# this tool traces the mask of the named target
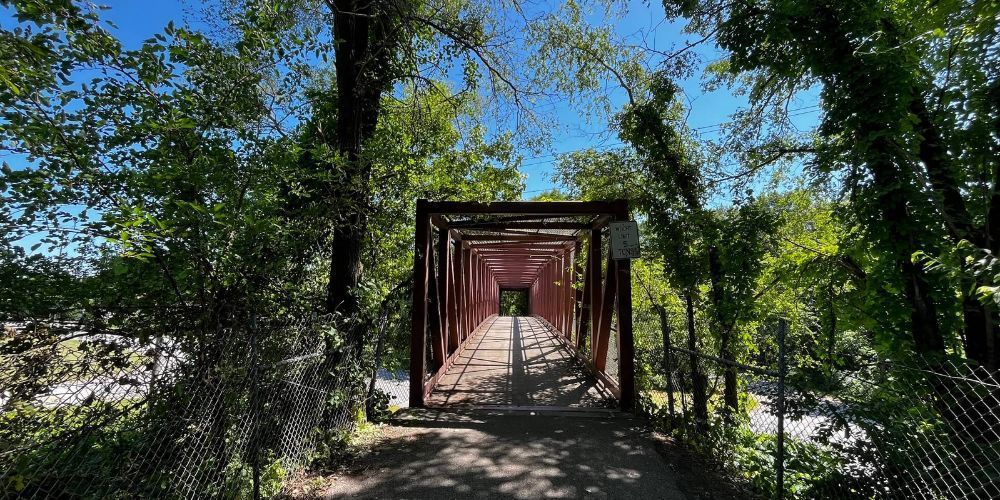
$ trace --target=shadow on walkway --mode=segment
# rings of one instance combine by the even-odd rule
[[[548,326],[533,317],[496,317],[469,342],[465,350],[448,371],[442,376],[428,400],[430,406],[540,406],[601,408],[608,406],[614,397],[602,388],[581,363]]]
[[[364,472],[339,477],[327,493],[328,498],[621,498],[678,499],[684,498],[670,469],[635,419],[625,416],[614,417],[542,415],[525,412],[514,415],[487,415],[482,412],[459,412],[412,409],[405,412],[397,420],[397,425],[386,428],[385,440],[367,457]]]

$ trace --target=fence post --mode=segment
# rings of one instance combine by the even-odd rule
[[[787,320],[781,317],[778,321],[778,346],[779,354],[777,408],[778,415],[777,432],[777,448],[775,460],[776,474],[776,499],[782,500],[784,495],[784,468],[785,440],[784,431],[785,409],[785,386],[786,364],[786,350],[785,341],[787,326]]]
[[[664,346],[663,351],[663,361],[665,373],[667,378],[666,385],[667,393],[668,409],[671,421],[670,424],[672,429],[674,422],[674,414],[675,404],[674,402],[671,359],[671,348],[670,329],[665,307],[657,304],[656,308],[659,317],[661,328],[661,332]]]
[[[256,314],[252,314],[250,318],[251,358],[251,389],[252,393],[250,407],[253,421],[250,435],[252,440],[250,444],[253,488],[253,500],[261,499],[260,482],[261,477],[260,462],[260,395],[260,340],[257,327]]]

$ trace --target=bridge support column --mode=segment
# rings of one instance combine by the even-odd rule
[[[411,406],[420,407],[424,406],[423,381],[426,373],[425,360],[426,344],[428,284],[428,273],[429,265],[427,260],[431,250],[429,245],[430,233],[430,227],[427,211],[427,204],[425,200],[417,200],[416,211],[416,222],[414,256],[414,269],[411,316],[410,369],[410,395],[409,400]]]

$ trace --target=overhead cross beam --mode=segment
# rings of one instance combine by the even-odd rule
[[[506,222],[502,221],[485,222],[477,221],[459,221],[450,223],[450,227],[455,228],[460,228],[465,230],[490,231],[519,230],[585,230],[591,227],[591,223],[575,222],[565,222],[547,221],[543,219],[534,221],[510,221]]]
[[[465,202],[445,201],[428,203],[427,207],[430,215],[441,214],[445,215],[454,214],[467,215],[486,214],[523,216],[528,215],[542,216],[613,215],[622,213],[623,206],[627,212],[627,203],[622,199],[612,201],[563,201],[541,202],[507,201],[500,201],[484,203],[480,202]]]
[[[497,240],[502,240],[502,242],[541,242],[576,241],[576,236],[569,235],[549,234],[473,234],[462,236],[463,241],[475,242],[477,241],[500,242]]]

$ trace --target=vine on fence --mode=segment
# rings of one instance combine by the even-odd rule
[[[835,385],[822,387],[812,382],[803,367],[789,366],[787,381],[782,378],[780,366],[747,365],[677,347],[668,347],[668,376],[646,394],[644,407],[662,427],[672,430],[690,444],[717,457],[721,465],[744,479],[753,490],[769,497],[820,498],[995,498],[1000,497],[1000,374],[959,359],[922,359],[908,363],[885,361],[842,375]],[[693,406],[691,356],[699,359],[698,368],[708,381],[710,413],[706,428],[699,428]],[[734,367],[738,372],[742,395],[736,418],[728,418],[720,393],[723,373]],[[667,405],[667,389],[674,404]]]
[[[10,349],[20,330],[31,329],[38,338],[51,326],[40,323],[8,328],[0,372],[0,486],[22,498],[151,496],[187,498],[272,496],[280,491],[285,480],[315,459],[317,451],[335,445],[339,436],[352,429],[370,396],[388,402],[379,389],[369,395],[367,383],[373,372],[373,352],[351,350],[355,334],[336,331],[330,317],[312,317],[296,320],[251,321],[214,331],[195,350],[168,336],[145,343],[123,337],[81,334],[75,342],[40,343],[14,352]]]

